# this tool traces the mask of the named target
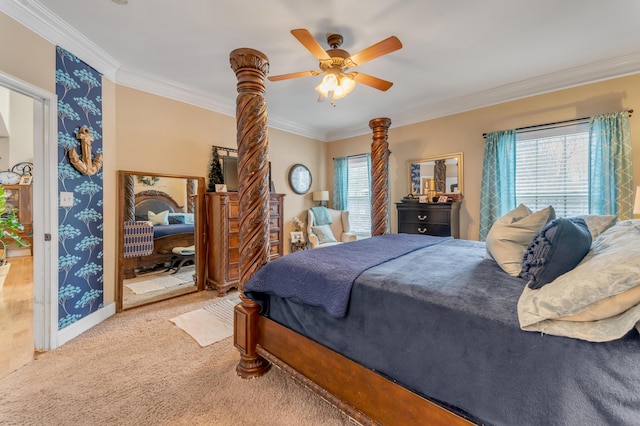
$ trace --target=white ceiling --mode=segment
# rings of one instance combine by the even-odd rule
[[[269,126],[326,141],[367,133],[370,118],[391,117],[394,127],[571,86],[640,72],[640,2],[636,0],[483,0],[363,0],[357,1],[265,0],[129,0],[129,5],[118,5],[110,0],[0,0],[1,10],[82,59],[118,83],[209,108],[228,115],[235,115],[236,78],[229,65],[229,53],[239,47],[258,49],[269,57],[271,75],[318,69],[317,60],[289,33],[292,28],[307,28],[326,49],[326,33],[335,32],[344,35],[342,48],[353,54],[389,36],[397,35],[404,48],[355,69],[395,83],[386,93],[361,85],[334,107],[327,103],[318,103],[315,88],[321,76],[266,83]]]

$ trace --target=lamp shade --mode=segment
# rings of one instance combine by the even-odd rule
[[[639,185],[636,189],[635,200],[634,206],[633,213],[637,215],[640,215],[640,187]]]
[[[313,201],[328,201],[329,199],[329,191],[325,191],[315,191],[312,193]]]

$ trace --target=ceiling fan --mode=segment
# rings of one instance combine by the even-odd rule
[[[290,32],[294,37],[318,59],[320,69],[272,76],[267,78],[271,81],[279,81],[289,79],[326,74],[321,83],[316,89],[320,95],[318,101],[330,100],[335,107],[332,100],[342,98],[352,91],[357,82],[382,91],[388,90],[394,83],[367,74],[349,70],[369,61],[402,48],[402,44],[396,36],[389,37],[365,49],[354,55],[350,55],[347,51],[339,48],[342,44],[344,38],[339,34],[327,34],[327,43],[331,48],[327,51],[318,43],[307,29],[295,29]]]

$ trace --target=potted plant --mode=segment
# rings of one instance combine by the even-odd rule
[[[17,216],[17,210],[6,211],[6,197],[4,189],[1,185],[0,187],[0,248],[2,252],[0,255],[0,291],[2,290],[5,280],[10,268],[10,263],[7,262],[7,242],[14,241],[18,244],[19,248],[28,245],[19,237],[18,232],[24,229]]]

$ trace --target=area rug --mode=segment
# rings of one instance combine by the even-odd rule
[[[175,274],[155,275],[146,280],[126,284],[124,285],[136,294],[143,294],[155,291],[178,287],[184,285],[194,285],[193,276],[193,271],[186,271]]]
[[[233,333],[233,308],[241,301],[237,295],[233,295],[224,299],[219,299],[212,304],[196,310],[188,312],[169,320],[183,330],[196,340],[201,347],[205,347],[231,336]]]

